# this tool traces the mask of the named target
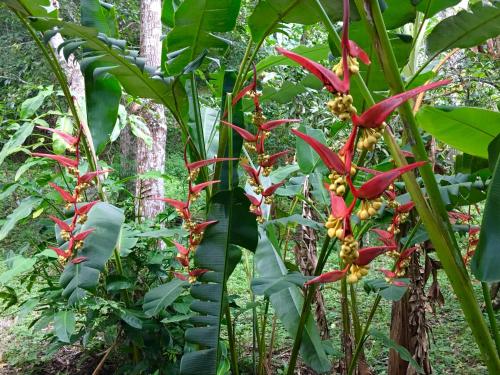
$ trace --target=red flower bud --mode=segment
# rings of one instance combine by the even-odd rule
[[[380,197],[393,181],[403,174],[411,170],[421,166],[425,164],[425,161],[420,161],[385,172],[377,175],[369,180],[365,183],[357,190],[353,190],[353,194],[357,197],[363,199],[374,199]]]
[[[449,84],[452,80],[442,80],[421,86],[405,92],[390,97],[374,105],[367,110],[360,116],[353,114],[352,119],[354,124],[361,127],[370,128],[375,128],[380,127],[387,118],[395,109],[408,100],[416,96],[422,92],[433,89],[437,87]]]
[[[234,129],[244,140],[248,142],[255,143],[257,140],[257,136],[244,129],[240,127],[230,123],[222,120],[221,123]]]
[[[231,161],[238,160],[237,158],[212,158],[214,159],[202,160],[190,163],[189,162],[186,166],[188,170],[191,170],[204,167],[211,164],[219,162],[227,161]]]
[[[211,220],[209,221],[203,222],[196,225],[192,231],[192,233],[197,234],[198,234],[204,231],[209,226],[218,222],[217,220]]]
[[[374,259],[378,256],[390,250],[395,250],[398,246],[378,246],[365,248],[359,250],[359,257],[353,263],[359,266],[366,266]]]
[[[209,181],[195,185],[191,187],[191,193],[196,194],[197,194],[207,187],[209,186],[220,182],[220,180],[211,180],[213,181]]]
[[[270,131],[283,124],[288,123],[296,123],[302,121],[299,119],[282,119],[278,120],[275,120],[269,121],[261,125],[260,128],[265,131]]]
[[[72,232],[73,228],[73,227],[68,224],[64,221],[54,216],[50,215],[49,214],[49,218],[56,223],[61,230],[68,232]]]
[[[45,130],[54,133],[58,135],[68,144],[72,146],[78,143],[79,139],[69,134],[56,129],[49,128],[47,127],[37,126],[38,129]]]
[[[79,264],[88,260],[88,258],[84,256],[79,256],[81,257],[77,257],[71,260],[71,263],[75,264]]]
[[[334,270],[323,274],[319,276],[312,279],[305,283],[306,286],[317,283],[326,283],[335,282],[340,280],[345,277],[346,274],[349,268],[349,264],[344,270]]]
[[[73,237],[75,241],[82,241],[95,230],[95,228],[91,228],[91,229],[86,230],[79,233]]]
[[[48,246],[48,248],[56,252],[57,255],[66,259],[67,258],[71,255],[71,252],[69,250],[68,252],[56,247],[50,246]]]
[[[52,154],[38,153],[35,152],[30,155],[37,157],[48,158],[56,161],[60,164],[65,167],[72,168],[77,168],[78,166],[78,161],[61,155],[54,155]]]
[[[348,43],[349,47],[349,55],[353,57],[358,58],[366,65],[372,64],[371,63],[370,59],[367,53],[353,41],[351,40],[350,39]]]
[[[173,242],[177,250],[180,254],[185,256],[189,254],[189,250],[184,246],[174,241]]]
[[[273,184],[267,188],[262,192],[262,196],[266,197],[269,196],[270,196],[275,193],[274,192],[286,182],[285,180],[282,181],[276,184]]]
[[[102,170],[90,172],[83,175],[79,177],[78,182],[81,183],[87,183],[89,182],[99,175],[111,172],[111,170],[107,169],[109,170]]]
[[[289,150],[284,150],[286,151],[279,152],[268,157],[267,161],[261,163],[260,165],[263,167],[270,167],[274,165],[277,161],[280,158],[286,155],[291,151]]]
[[[79,215],[83,215],[88,213],[93,206],[99,202],[98,200],[96,201],[90,202],[82,205],[76,209],[76,214]]]
[[[76,197],[75,197],[70,193],[56,185],[56,184],[49,182],[49,185],[53,188],[59,193],[63,200],[67,202],[68,203],[76,203]]]

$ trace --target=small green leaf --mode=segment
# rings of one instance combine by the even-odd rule
[[[25,100],[21,105],[20,116],[22,119],[26,119],[32,117],[35,113],[41,106],[45,100],[48,96],[52,95],[53,91],[53,86],[48,86],[47,88],[40,90],[38,94],[34,97]]]
[[[11,264],[7,270],[0,274],[0,285],[4,285],[6,284],[15,277],[30,271],[32,270],[34,265],[36,262],[36,258],[26,258],[20,255],[7,259]]]
[[[0,229],[0,241],[6,238],[9,233],[15,226],[20,220],[24,219],[30,215],[34,208],[36,208],[40,204],[41,200],[40,198],[28,197],[23,199],[17,208],[11,213],[7,217],[5,221]]]
[[[180,295],[189,284],[186,282],[175,278],[165,284],[163,284],[148,291],[144,297],[143,309],[146,316],[151,317],[158,315],[161,311],[172,304]]]
[[[3,163],[6,157],[16,152],[20,151],[20,148],[25,141],[31,134],[34,128],[34,123],[30,122],[26,122],[19,128],[9,140],[5,143],[0,152],[0,165]]]
[[[73,311],[64,310],[66,311],[61,311],[57,312],[54,316],[54,333],[61,342],[67,343],[71,343],[71,336],[75,331],[76,327],[75,316]]]
[[[406,286],[397,286],[391,283],[388,283],[384,278],[374,279],[365,281],[364,285],[364,289],[368,292],[375,292],[379,294],[383,298],[387,300],[394,301],[399,301],[405,294],[408,288],[409,279],[396,279],[393,281],[400,281],[406,284]]]

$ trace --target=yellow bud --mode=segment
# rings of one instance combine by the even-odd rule
[[[377,210],[372,207],[369,207],[368,209],[368,213],[371,217],[372,216],[376,215],[377,211]]]
[[[347,281],[349,284],[353,284],[357,282],[358,281],[358,277],[356,276],[357,275],[352,273],[347,276]]]
[[[382,206],[382,202],[378,201],[374,201],[372,204],[372,206],[375,210],[379,210]]]
[[[336,194],[339,195],[343,195],[345,193],[345,189],[346,190],[344,185],[340,185],[340,187],[339,185],[335,191]]]
[[[335,235],[338,239],[342,239],[343,237],[344,232],[343,229],[337,229],[335,233]]]
[[[328,235],[331,239],[332,238],[336,235],[336,232],[334,228],[329,228],[328,231]]]
[[[361,220],[367,220],[370,216],[367,210],[363,209],[364,210],[360,210],[357,215]]]

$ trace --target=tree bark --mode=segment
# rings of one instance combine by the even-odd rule
[[[297,243],[294,250],[296,261],[303,274],[309,276],[313,275],[317,264],[317,239],[315,231],[311,228],[306,226],[300,226],[298,233]],[[314,311],[322,339],[328,339],[329,335],[328,322],[326,318],[326,311],[324,299],[321,292],[318,288],[314,297],[314,302],[316,307]],[[309,219],[314,219],[312,210],[308,204],[303,203],[302,216]],[[307,176],[303,186],[303,197],[310,198],[309,187],[309,182]]]
[[[150,149],[141,139],[137,139],[137,175],[152,171],[164,172],[165,164],[165,153],[167,133],[166,119],[163,106],[156,104],[151,101],[145,101],[140,113],[150,130],[152,141],[152,145]],[[162,34],[161,13],[161,0],[141,0],[140,29],[140,55],[145,58],[147,66],[159,67],[161,63],[161,55],[162,47],[161,38]],[[136,185],[136,196],[138,200],[138,214],[143,218],[151,219],[164,210],[164,202],[150,198],[164,197],[164,183],[162,178],[156,179],[138,179]]]

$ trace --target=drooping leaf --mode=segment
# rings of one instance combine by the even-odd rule
[[[186,342],[199,345],[196,351],[187,352],[183,355],[180,368],[182,374],[200,374],[215,375],[217,371],[217,365],[220,354],[218,345],[221,321],[224,310],[224,306],[227,302],[225,295],[225,284],[231,268],[231,250],[232,244],[255,249],[257,238],[256,224],[254,215],[249,212],[250,203],[241,188],[237,188],[231,191],[221,191],[212,197],[207,220],[217,220],[217,222],[206,229],[203,239],[196,251],[194,261],[197,269],[209,270],[198,279],[202,282],[191,286],[191,294],[196,300],[191,304],[190,309],[197,314],[190,319],[196,326],[186,331]]]
[[[188,282],[175,278],[167,283],[156,287],[147,292],[144,298],[143,309],[146,316],[151,317],[158,315],[161,311],[173,303],[180,295],[188,284]]]
[[[296,286],[302,287],[308,279],[298,272],[287,274],[279,278],[273,277],[264,277],[254,278],[251,283],[251,287],[253,292],[257,295],[264,295],[268,297],[285,289]]]
[[[229,42],[220,36],[219,33],[230,32],[235,26],[237,17],[239,13],[240,5],[240,0],[186,0],[180,4],[175,13],[175,20],[173,29],[167,34],[167,47],[169,55],[175,53],[175,57],[168,61],[167,70],[173,75],[180,74],[186,65],[192,61],[206,49],[222,52],[228,47]]]
[[[385,346],[390,349],[392,349],[396,351],[401,359],[405,361],[409,362],[410,366],[418,373],[422,374],[425,372],[418,363],[413,357],[411,353],[404,347],[398,344],[392,340],[384,334],[374,329],[370,329],[370,336],[379,341]]]
[[[36,263],[36,259],[32,258],[27,258],[18,254],[17,256],[7,259],[9,266],[4,272],[0,274],[0,285],[5,285],[11,280],[15,277],[22,274],[32,270],[35,263]]]
[[[293,52],[310,59],[315,61],[319,61],[326,60],[328,56],[330,50],[328,45],[324,44],[319,44],[311,47],[303,46],[299,46],[291,50]],[[281,65],[294,66],[299,66],[299,64],[294,61],[289,59],[282,55],[271,55],[261,60],[256,64],[256,68],[257,72],[265,71],[273,67]]]
[[[484,282],[495,282],[500,281],[500,250],[498,245],[500,240],[500,233],[499,229],[500,217],[500,159],[498,155],[500,151],[500,134],[490,144],[489,151],[492,160],[496,156],[496,163],[492,179],[489,186],[487,198],[482,221],[479,241],[474,254],[471,265],[472,271],[476,278]]]
[[[289,288],[280,291],[271,295],[270,300],[277,316],[291,337],[295,337],[302,309],[303,301],[303,297],[299,289],[296,285],[290,284]],[[324,349],[317,327],[311,314],[310,314],[304,330],[300,352],[302,360],[316,371],[321,373],[329,370],[331,366]],[[288,273],[287,269],[280,256],[267,236],[265,231],[259,230],[259,242],[255,256],[255,262],[257,271],[260,277],[268,279],[279,279]]]
[[[14,134],[3,146],[0,152],[0,166],[4,162],[5,158],[14,153],[20,151],[22,145],[28,137],[32,133],[34,128],[34,124],[30,122],[25,122]]]
[[[377,293],[383,298],[390,301],[399,301],[403,297],[406,292],[408,288],[407,286],[398,286],[388,282],[382,278],[378,278],[365,281],[364,286],[365,291],[369,292],[373,292]],[[395,279],[395,281],[400,281],[408,285],[408,279]]]
[[[500,7],[498,7],[496,2],[492,5],[483,4],[482,0],[471,5],[470,10],[463,10],[455,15],[445,19],[436,25],[430,34],[427,39],[427,47],[429,55],[435,55],[452,48],[465,48],[475,46],[490,38],[494,38],[500,34]]]
[[[444,107],[440,108],[436,107],[424,106],[417,114],[417,122],[424,130],[431,134],[439,140],[464,152],[487,159],[488,155],[487,147],[491,142],[500,132],[500,113],[479,108],[467,107]]]
[[[19,206],[15,208],[13,212],[8,215],[5,221],[0,229],[0,241],[6,238],[9,233],[15,226],[20,220],[24,219],[30,215],[34,208],[35,208],[40,204],[41,200],[40,198],[31,197],[27,197],[20,202]]]
[[[102,152],[105,146],[109,141],[118,116],[118,109],[121,96],[121,89],[120,84],[117,78],[110,74],[106,73],[95,76],[94,71],[98,68],[103,68],[110,65],[98,60],[84,66],[83,72],[85,81],[85,93],[87,120],[96,152],[98,153]],[[81,0],[81,22],[83,26],[91,27],[111,38],[118,38],[118,29],[114,7],[97,0]]]
[[[61,342],[67,343],[71,343],[71,337],[75,332],[76,328],[76,324],[74,312],[67,310],[59,311],[54,315],[54,333]]]
[[[124,221],[124,215],[121,210],[107,203],[100,202],[93,206],[88,215],[88,219],[82,227],[82,231],[93,229],[95,230],[86,238],[83,248],[79,251],[78,256],[82,256],[87,259],[81,263],[75,264],[69,262],[66,266],[60,278],[60,284],[64,289],[62,295],[67,298],[69,304],[74,304],[84,297],[88,292],[92,292],[98,283],[100,274],[104,269],[106,262],[111,256],[117,244],[122,226]]]
[[[41,90],[40,90],[36,96],[25,100],[21,105],[20,114],[21,119],[27,119],[33,116],[43,103],[48,96],[52,95],[54,87],[50,86],[46,88]]]
[[[325,169],[324,163],[321,160],[319,155],[315,152],[313,148],[302,139],[298,137],[296,139],[296,152],[297,162],[301,170],[304,174],[308,174],[313,172],[318,166],[322,166],[323,170]],[[301,125],[299,128],[300,131],[312,137],[321,143],[326,145],[326,139],[323,131],[319,129],[315,129]]]

